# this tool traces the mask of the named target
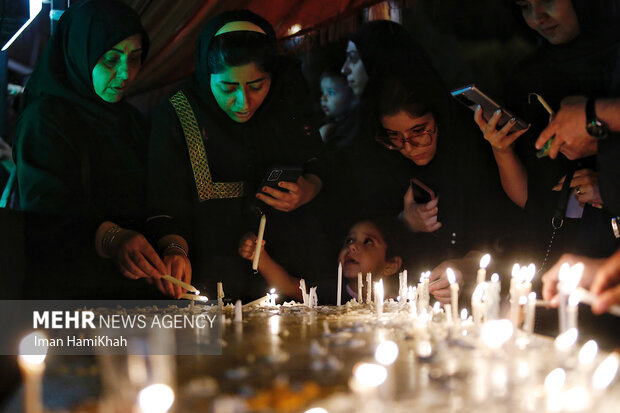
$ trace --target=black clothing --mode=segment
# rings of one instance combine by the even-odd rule
[[[143,34],[143,59],[148,48],[148,38],[141,25],[139,16],[129,7],[117,1],[85,0],[68,9],[63,15],[26,88],[23,111],[17,121],[15,153],[21,209],[28,212],[26,230],[29,241],[26,245],[27,253],[34,254],[28,261],[30,275],[36,277],[44,276],[45,281],[36,282],[38,292],[29,291],[30,295],[69,296],[106,296],[106,289],[113,297],[120,297],[119,286],[127,281],[108,263],[96,258],[93,242],[96,229],[106,219],[124,227],[137,228],[141,225],[145,203],[146,125],[136,109],[124,102],[107,103],[95,93],[92,83],[92,71],[99,58],[116,44],[133,34]]]
[[[532,257],[539,263],[544,255],[552,232],[551,219],[558,202],[559,193],[550,191],[570,169],[577,170],[585,168],[596,169],[596,158],[592,157],[571,162],[561,155],[555,160],[548,158],[536,159],[534,144],[543,128],[548,124],[548,114],[535,99],[528,103],[528,93],[534,92],[543,96],[553,109],[558,111],[562,98],[573,95],[584,95],[597,97],[613,95],[611,85],[620,45],[620,27],[617,20],[616,0],[603,0],[599,2],[572,0],[581,26],[580,36],[570,42],[553,46],[543,39],[543,46],[532,56],[516,66],[514,74],[506,86],[506,106],[532,123],[531,129],[516,141],[515,149],[528,171],[528,196],[525,208],[528,218],[529,235],[525,243],[531,250]],[[581,220],[567,219],[559,238],[555,240],[550,262],[554,262],[565,251],[597,257],[609,256],[615,249],[608,213],[586,205]]]
[[[189,242],[192,277],[201,290],[214,292],[216,281],[223,281],[226,296],[250,300],[265,294],[267,287],[263,277],[252,275],[251,263],[238,255],[238,243],[245,232],[257,233],[259,218],[256,207],[267,214],[265,238],[270,255],[294,275],[303,263],[297,256],[309,240],[305,238],[314,225],[308,219],[309,205],[288,213],[278,212],[255,198],[261,180],[271,166],[304,166],[306,173],[322,174],[313,158],[322,150],[319,134],[309,126],[317,123],[310,121],[311,105],[305,99],[308,93],[298,62],[280,55],[273,72],[270,90],[264,102],[251,119],[244,123],[233,122],[217,105],[210,88],[206,52],[215,33],[226,23],[232,21],[251,21],[265,30],[275,46],[274,32],[265,20],[249,12],[240,11],[226,13],[211,21],[203,30],[197,43],[197,74],[180,89],[188,99],[199,126],[213,182],[244,182],[244,194],[240,197],[199,200],[185,137],[179,119],[170,102],[164,102],[154,115],[149,154],[149,210],[153,218],[149,219],[150,231],[156,240],[167,234],[180,234]]]

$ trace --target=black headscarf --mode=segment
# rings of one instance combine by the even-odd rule
[[[426,90],[428,96],[440,96],[444,99],[447,95],[447,91],[442,81],[434,68],[428,55],[423,48],[402,25],[386,20],[378,20],[365,23],[350,39],[356,46],[369,78],[368,84],[364,92],[364,96],[372,96],[378,88],[382,78],[389,76],[407,77],[413,80],[421,90]]]
[[[103,117],[116,118],[123,109],[123,104],[105,102],[95,92],[92,80],[92,72],[99,58],[119,42],[135,34],[142,34],[142,61],[146,58],[149,45],[148,35],[142,25],[139,16],[132,8],[117,0],[84,0],[74,5],[64,12],[55,31],[49,41],[26,87],[24,98],[24,107],[36,99],[50,96],[62,99],[76,105],[94,120]]]

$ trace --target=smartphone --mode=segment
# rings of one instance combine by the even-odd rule
[[[433,199],[435,194],[432,190],[420,181],[414,178],[410,179],[410,185],[415,203],[420,204],[424,204],[429,202]]]
[[[303,169],[299,167],[283,166],[276,166],[269,169],[262,181],[260,186],[261,190],[265,186],[277,189],[284,192],[289,192],[288,190],[279,186],[279,182],[291,182],[296,183],[298,179],[303,173]]]
[[[515,116],[509,111],[498,104],[473,85],[470,85],[451,91],[452,96],[475,112],[476,106],[480,105],[482,109],[484,118],[488,121],[498,109],[502,109],[502,115],[498,123],[498,127],[501,128],[514,117],[517,121],[511,130],[516,131],[526,129],[529,127],[529,123]]]

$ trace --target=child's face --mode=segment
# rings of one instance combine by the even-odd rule
[[[336,118],[344,114],[350,107],[352,96],[352,92],[343,79],[339,79],[328,76],[324,76],[321,81],[321,107],[326,116]]]
[[[357,279],[357,274],[360,272],[364,275],[369,272],[375,275],[382,275],[387,264],[386,259],[386,254],[387,246],[380,232],[369,222],[363,221],[356,224],[350,231],[345,240],[344,245],[339,254],[339,261],[342,265],[344,277],[348,279]]]

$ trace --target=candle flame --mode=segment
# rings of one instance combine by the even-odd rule
[[[387,371],[385,367],[377,364],[369,363],[357,363],[353,370],[353,375],[357,382],[365,387],[377,387],[381,385],[387,378]]]
[[[599,390],[603,390],[609,386],[614,379],[617,373],[619,365],[620,358],[617,353],[611,353],[608,357],[607,356],[596,369],[593,376],[592,381],[592,385],[594,389]]]
[[[175,398],[173,390],[168,385],[162,384],[153,384],[141,390],[138,396],[138,399],[141,410],[145,413],[164,413],[168,411],[172,405]]]
[[[559,285],[560,289],[563,293],[568,294],[572,293],[576,288],[578,286],[582,276],[584,267],[583,263],[578,263],[568,269],[565,273],[564,278]]]
[[[549,373],[545,379],[544,383],[546,390],[550,393],[554,393],[560,391],[564,385],[566,380],[566,372],[561,368],[556,368]]]
[[[499,282],[499,274],[495,273],[491,276],[491,281],[494,282]]]
[[[535,303],[537,296],[536,292],[530,292],[528,295],[528,301],[534,301]]]
[[[527,275],[526,282],[527,282],[531,283],[535,276],[536,272],[536,267],[532,262],[527,268]]]
[[[587,365],[591,364],[594,360],[598,352],[598,345],[595,340],[590,340],[584,344],[581,349],[579,353],[579,361],[581,365]]]
[[[302,28],[300,24],[293,24],[288,30],[288,36],[293,35],[297,33],[302,30]]]
[[[446,270],[448,280],[450,284],[454,284],[456,281],[456,277],[454,271],[450,268],[448,267]]]
[[[486,254],[484,255],[483,255],[480,261],[480,268],[485,269],[487,268],[490,262],[491,258],[490,254]]]
[[[519,299],[519,304],[522,305],[526,305],[528,301],[528,297],[526,296],[520,296]]]
[[[271,288],[270,290],[270,294],[274,294],[276,291],[276,289],[275,288]]]
[[[375,360],[379,363],[385,366],[393,364],[397,358],[399,353],[398,347],[396,343],[388,340],[389,341],[384,341],[379,344],[375,352]]]
[[[522,266],[524,267],[521,267],[519,272],[517,281],[520,283],[526,283],[529,275],[528,267]]]
[[[461,311],[460,317],[462,321],[463,321],[467,320],[468,316],[468,312],[467,309],[463,308]]]
[[[519,274],[520,270],[520,265],[517,263],[515,263],[512,268],[512,270],[511,274],[512,278],[517,278]]]
[[[578,337],[578,330],[575,328],[571,328],[556,337],[555,342],[555,348],[560,351],[565,351],[574,345]]]
[[[512,337],[514,330],[512,322],[506,319],[499,320],[492,320],[484,323],[481,330],[481,339],[485,345],[491,348],[499,348]]]
[[[562,264],[560,268],[558,278],[560,282],[561,282],[565,281],[567,276],[569,272],[570,266],[567,262],[566,262]]]
[[[437,302],[434,303],[433,308],[433,312],[435,313],[439,313],[440,311],[440,309],[441,303],[437,301]]]
[[[30,365],[39,365],[43,363],[46,357],[48,349],[47,345],[41,345],[38,343],[43,343],[46,338],[46,334],[36,331],[25,336],[20,343],[18,352],[20,360]]]

